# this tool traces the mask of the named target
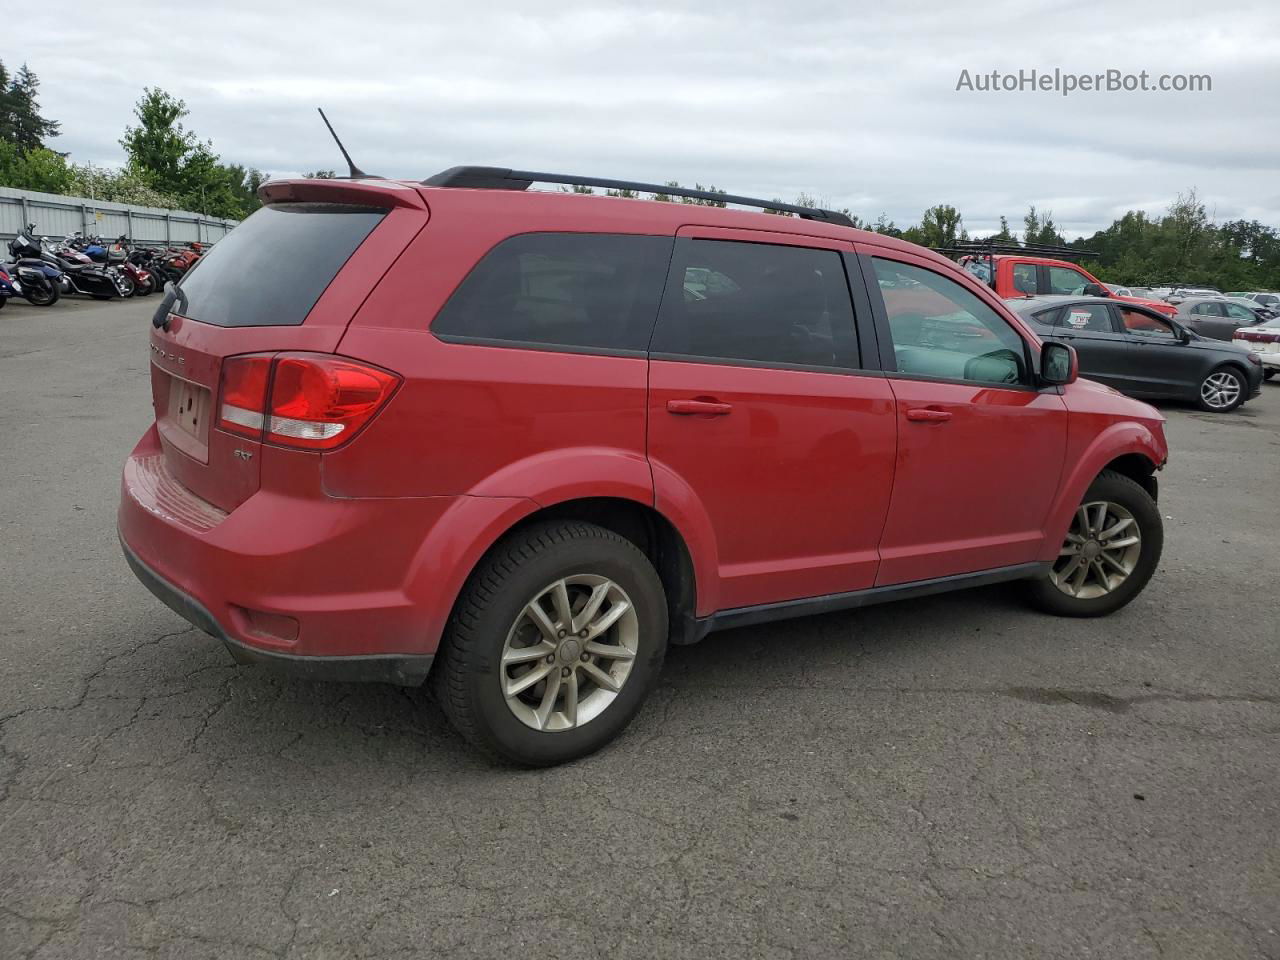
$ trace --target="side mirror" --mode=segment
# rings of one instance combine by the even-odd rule
[[[1107,290],[1099,284],[1095,283],[1087,283],[1083,289],[1083,295],[1087,296],[1104,297],[1110,296]]]
[[[1054,385],[1067,385],[1077,381],[1079,372],[1078,357],[1074,348],[1058,341],[1049,340],[1042,345],[1040,360],[1040,378],[1043,383]]]
[[[1179,341],[1185,344],[1192,342],[1192,335],[1187,328],[1180,326],[1176,326],[1175,328]]]

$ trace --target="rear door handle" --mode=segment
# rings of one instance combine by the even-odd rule
[[[952,420],[952,413],[947,411],[925,408],[915,408],[906,410],[906,416],[907,420],[915,422],[946,422]]]
[[[669,400],[666,405],[668,412],[677,415],[696,415],[719,416],[728,415],[733,410],[730,404],[711,400],[691,399],[683,400]]]

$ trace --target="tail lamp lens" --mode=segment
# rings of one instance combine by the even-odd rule
[[[332,449],[346,440],[375,414],[400,382],[397,375],[344,358],[305,354],[284,354],[273,356],[249,356],[233,358],[224,363],[220,427],[287,446],[311,449]]]
[[[231,432],[255,438],[260,438],[265,422],[266,392],[272,357],[268,355],[250,355],[230,358],[224,362],[222,369],[222,397],[219,416],[219,427]]]

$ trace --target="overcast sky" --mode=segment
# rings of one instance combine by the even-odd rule
[[[904,227],[935,203],[954,203],[971,231],[992,230],[1003,213],[1018,228],[1029,203],[1051,211],[1070,237],[1105,226],[1129,208],[1161,213],[1175,195],[1194,186],[1217,219],[1256,218],[1280,227],[1280,5],[1264,2],[985,2],[969,3],[755,2],[474,3],[318,2],[289,4],[221,2],[174,6],[163,18],[138,18],[111,4],[79,4],[52,29],[4,31],[0,57],[11,69],[25,59],[40,77],[43,112],[64,125],[55,145],[80,163],[121,164],[120,136],[143,85],[160,85],[189,104],[188,124],[224,158],[282,176],[342,163],[313,108],[322,104],[362,168],[390,177],[419,178],[464,162],[649,180],[711,183],[736,193],[793,199],[801,190],[871,220],[883,212]],[[1055,69],[1074,72],[1208,73],[1212,93],[957,93],[960,73]]]

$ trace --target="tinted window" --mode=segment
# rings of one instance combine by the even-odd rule
[[[1016,291],[1027,294],[1035,294],[1037,290],[1037,268],[1035,264],[1025,263],[1018,263],[1013,266],[1013,284]]]
[[[290,203],[267,205],[254,213],[207,252],[179,284],[187,302],[181,313],[202,322],[228,327],[300,325],[339,270],[386,214],[383,209],[335,204]]]
[[[889,323],[898,370],[906,374],[943,379],[1015,384],[1028,382],[1023,340],[996,311],[959,283],[924,268],[876,258],[874,264]]]
[[[1132,335],[1150,338],[1176,339],[1173,329],[1167,322],[1143,311],[1121,307],[1119,311],[1126,332]]]
[[[1103,333],[1113,333],[1114,329],[1110,318],[1109,309],[1106,304],[1076,304],[1067,306],[1057,324],[1066,330],[1089,331]]]
[[[651,335],[672,246],[671,238],[631,235],[539,233],[510,237],[491,250],[463,281],[431,325],[437,335],[531,344],[540,344],[603,350],[644,351]]]
[[[1227,315],[1232,318],[1248,321],[1255,319],[1255,315],[1245,307],[1235,304],[1228,303],[1223,305]]]
[[[653,352],[712,359],[746,360],[786,366],[856,367],[853,311],[841,256],[835,251],[781,245],[693,239],[681,242],[669,278],[657,330],[651,348]]]
[[[1079,295],[1083,293],[1085,285],[1091,282],[1085,275],[1075,269],[1055,266],[1047,267],[1049,287],[1049,293],[1054,294]]]

